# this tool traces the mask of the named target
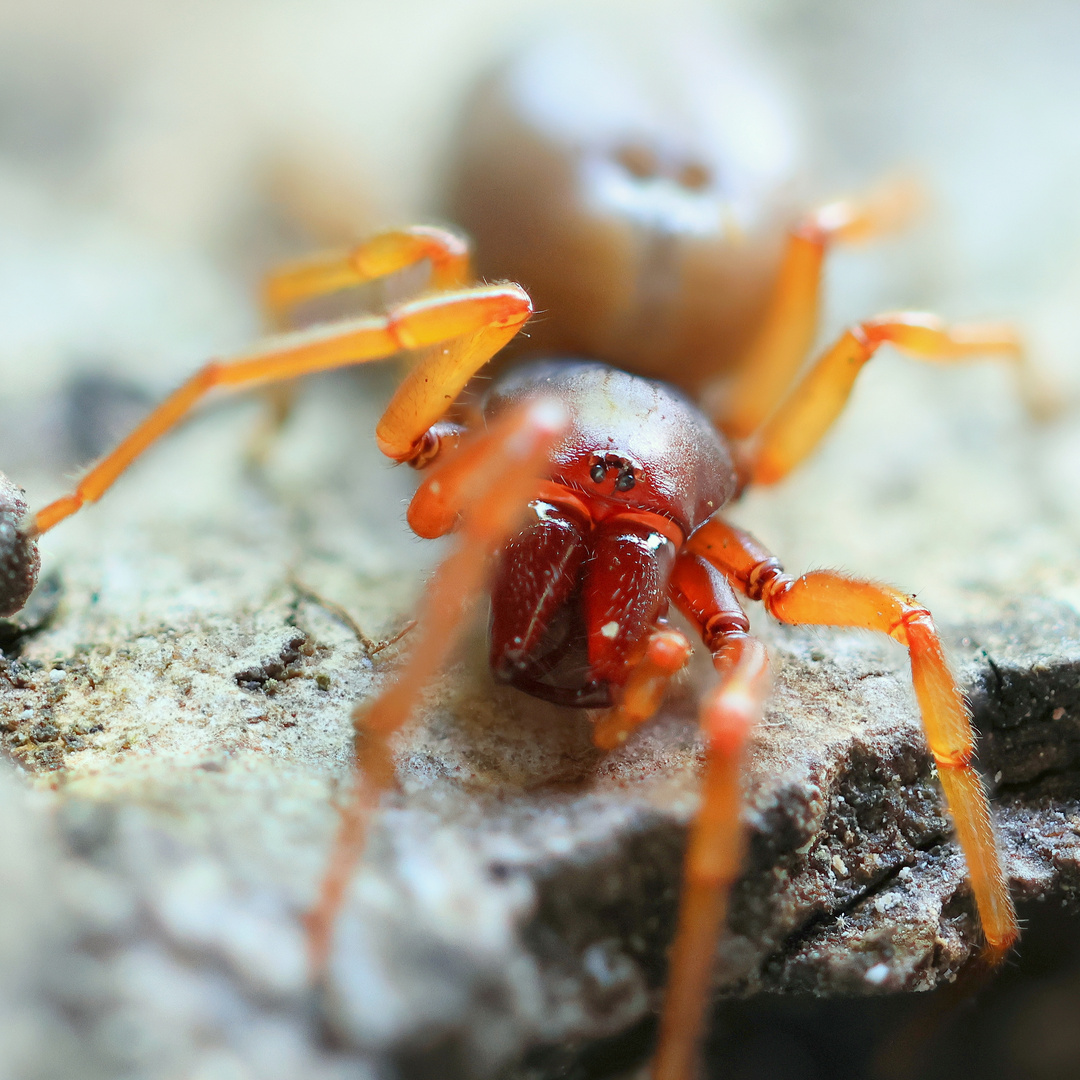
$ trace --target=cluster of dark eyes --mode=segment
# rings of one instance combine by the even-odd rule
[[[617,491],[624,492],[631,490],[634,486],[636,481],[633,471],[633,467],[623,459],[615,457],[609,457],[595,461],[590,470],[590,477],[597,484],[604,482],[609,471],[614,470],[618,473],[614,486]]]

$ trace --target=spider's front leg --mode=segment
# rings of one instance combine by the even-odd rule
[[[146,417],[119,445],[85,474],[73,491],[29,516],[15,488],[5,497],[0,490],[0,611],[10,615],[21,609],[33,588],[40,564],[35,539],[87,505],[97,501],[137,459],[181,422],[214,389],[244,389],[302,375],[384,359],[408,349],[428,349],[423,359],[403,380],[375,430],[380,450],[399,462],[428,460],[434,451],[429,433],[475,372],[518,332],[532,313],[531,300],[520,286],[508,284],[463,289],[404,303],[384,314],[329,324],[310,331],[273,338],[254,351],[236,357],[208,362]]]
[[[751,599],[760,599],[771,614],[783,623],[856,627],[885,633],[908,648],[914,687],[927,742],[933,756],[966,865],[985,940],[982,963],[991,968],[1002,961],[1019,936],[1018,923],[999,856],[988,801],[980,777],[971,762],[976,747],[970,713],[946,661],[943,648],[929,611],[889,586],[851,578],[833,571],[816,571],[794,578],[784,573],[779,561],[750,535],[715,518],[693,534],[688,546],[718,569]]]
[[[747,742],[762,713],[770,682],[767,653],[762,643],[749,634],[749,622],[726,578],[697,553],[685,549],[676,560],[671,581],[671,595],[677,607],[699,632],[721,681],[706,696],[699,718],[706,752],[700,808],[691,827],[685,859],[676,934],[672,948],[658,1045],[652,1068],[652,1080],[689,1080],[693,1076],[708,1005],[718,940],[726,922],[730,891],[740,872],[745,844],[740,818],[742,805],[741,766]]]
[[[405,724],[419,702],[422,691],[441,669],[464,629],[468,607],[484,589],[491,556],[512,535],[547,471],[551,448],[567,427],[569,418],[562,404],[541,400],[508,413],[491,428],[438,453],[439,460],[413,498],[408,520],[422,524],[423,535],[436,536],[454,530],[459,542],[430,579],[406,661],[391,684],[373,700],[357,706],[353,715],[356,732],[356,785],[350,804],[345,808],[316,905],[306,919],[311,967],[317,977],[325,970],[336,917],[365,844],[369,819],[383,793],[393,786],[394,774],[390,740]]]
[[[532,312],[528,296],[518,285],[479,287],[441,294],[402,304],[385,315],[358,318],[275,339],[250,354],[206,364],[159,406],[107,456],[86,474],[71,494],[54,501],[35,515],[29,531],[33,537],[44,533],[88,503],[95,502],[138,457],[185,418],[214,388],[245,388],[317,372],[388,358],[403,350],[436,347],[400,384],[376,430],[380,450],[399,461],[408,461],[419,452],[424,434],[442,415],[474,373],[518,331]]]
[[[0,610],[11,614],[22,608],[37,577],[38,561],[35,539],[87,504],[97,501],[130,465],[180,422],[214,389],[245,389],[317,372],[387,358],[404,350],[427,349],[427,354],[400,386],[377,429],[380,448],[397,461],[413,461],[430,455],[432,448],[425,436],[475,372],[518,332],[532,313],[531,299],[519,285],[459,287],[398,305],[384,314],[334,322],[309,331],[275,337],[249,353],[208,363],[156,408],[112,451],[84,476],[73,491],[29,517],[22,499],[0,491]],[[326,259],[287,268],[271,279],[269,306],[283,319],[293,304],[327,291],[336,279],[339,287],[388,274],[425,259],[432,265],[432,283],[437,287],[460,286],[468,271],[468,251],[461,239],[440,229],[417,227],[373,237],[348,255],[350,278],[343,282]]]

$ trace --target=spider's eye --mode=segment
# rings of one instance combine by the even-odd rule
[[[607,469],[603,463],[597,462],[592,467],[590,471],[590,478],[596,483],[602,483],[606,477]]]
[[[627,472],[620,474],[615,484],[616,491],[624,492],[631,490],[635,485],[635,478],[632,473]]]

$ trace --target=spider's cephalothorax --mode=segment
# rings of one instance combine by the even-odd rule
[[[504,547],[492,591],[491,662],[494,676],[535,696],[563,705],[598,707],[612,704],[612,687],[623,683],[641,643],[666,612],[672,567],[688,536],[734,495],[737,480],[726,441],[700,411],[672,387],[593,362],[562,361],[527,364],[501,376],[486,396],[485,413],[491,417],[533,398],[555,397],[567,407],[571,425],[552,453],[552,475],[530,507],[526,524]]]

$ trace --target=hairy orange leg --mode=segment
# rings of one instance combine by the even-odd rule
[[[382,359],[403,350],[439,345],[399,386],[376,430],[381,450],[397,460],[406,461],[421,451],[424,435],[456,397],[470,377],[521,328],[531,312],[531,301],[518,285],[475,287],[402,304],[385,315],[361,318],[271,340],[258,351],[231,359],[209,362],[160,405],[108,455],[85,475],[73,492],[44,507],[34,518],[32,534],[43,533],[87,503],[95,502],[137,458],[178,423],[215,387],[244,388],[310,373]]]
[[[817,327],[824,259],[831,244],[838,241],[859,240],[893,229],[909,216],[916,196],[908,185],[894,185],[863,202],[837,201],[813,211],[793,229],[788,238],[780,272],[759,335],[740,362],[740,373],[726,398],[719,425],[730,438],[745,438],[755,431],[786,394],[812,346]]]
[[[593,742],[599,749],[613,749],[625,742],[631,732],[654,715],[673,676],[685,666],[691,650],[686,636],[676,629],[659,624],[647,636],[641,657],[633,666],[625,684],[619,690],[617,703],[613,708],[601,714],[594,725]]]
[[[440,670],[464,628],[466,608],[484,588],[491,554],[512,534],[547,469],[550,449],[566,428],[568,418],[563,407],[551,402],[538,402],[508,414],[475,441],[483,452],[471,456],[468,446],[447,458],[438,472],[468,474],[470,503],[459,519],[457,545],[431,577],[406,662],[390,685],[372,702],[358,706],[352,715],[356,729],[356,787],[351,801],[343,813],[317,903],[306,919],[311,966],[317,975],[325,970],[334,924],[356,863],[364,850],[370,813],[394,780],[390,739],[404,725],[418,704],[422,691]]]
[[[769,686],[768,657],[763,644],[749,635],[749,623],[725,577],[694,553],[684,552],[675,563],[670,591],[677,606],[697,628],[711,654],[721,681],[703,703],[700,722],[706,746],[701,806],[690,830],[676,934],[672,949],[658,1045],[652,1067],[652,1080],[689,1080],[693,1077],[706,1017],[718,940],[726,922],[729,896],[742,864],[745,843],[739,815],[742,807],[741,764],[746,743],[761,714]]]
[[[347,252],[324,255],[283,265],[266,276],[263,287],[263,305],[273,325],[280,329],[286,328],[291,310],[304,302],[390,275],[426,260],[431,264],[431,288],[438,290],[458,289],[470,283],[470,262],[467,242],[461,237],[444,229],[428,226],[414,226],[380,234],[366,240]]]
[[[784,623],[859,627],[887,634],[908,648],[915,692],[927,741],[935,762],[965,860],[986,943],[982,962],[993,966],[1003,959],[1018,937],[1018,923],[998,853],[988,801],[981,779],[971,764],[975,743],[969,710],[951,672],[930,613],[897,590],[884,585],[853,579],[832,571],[816,571],[793,580],[753,537],[718,520],[710,521],[692,536],[688,546],[713,564],[752,599],[761,599],[769,613]]]
[[[390,275],[427,260],[431,268],[430,285],[433,290],[461,289],[470,282],[470,260],[467,242],[456,234],[437,227],[418,225],[373,236],[344,253],[327,254],[286,264],[271,271],[263,281],[262,305],[270,330],[278,332],[288,331],[295,308],[308,301]],[[253,437],[248,452],[248,459],[256,466],[265,462],[275,439],[291,415],[296,398],[295,384],[290,381],[271,386],[263,392],[269,407]]]
[[[778,482],[809,455],[843,410],[860,370],[886,342],[919,359],[950,363],[997,352],[1019,362],[1024,354],[1015,332],[1006,325],[964,325],[948,327],[936,317],[922,313],[896,313],[861,322],[846,331],[837,342],[820,357],[754,439],[747,457],[750,483],[767,484]]]

